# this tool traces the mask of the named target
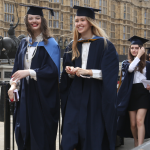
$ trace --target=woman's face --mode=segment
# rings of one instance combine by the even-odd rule
[[[75,19],[75,26],[79,33],[82,34],[83,34],[89,31],[90,29],[91,31],[91,25],[86,18],[87,17],[81,16],[76,16]]]
[[[139,45],[131,45],[131,46],[130,50],[132,55],[135,57],[136,57],[140,48]]]
[[[28,18],[28,22],[30,26],[33,31],[37,31],[36,32],[41,30],[41,16],[37,15],[30,15],[29,13]]]

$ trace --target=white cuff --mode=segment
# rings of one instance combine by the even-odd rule
[[[97,79],[102,80],[102,71],[100,70],[92,70],[93,76],[91,77]]]
[[[36,72],[34,70],[30,69],[29,68],[30,76],[30,77],[36,81],[37,81]]]
[[[67,75],[71,78],[74,78],[76,76],[74,75],[69,74]]]
[[[17,88],[19,92],[20,89],[20,80],[17,81],[17,78],[14,82],[12,77],[10,80],[10,85],[12,85],[12,83],[16,83],[16,90]]]

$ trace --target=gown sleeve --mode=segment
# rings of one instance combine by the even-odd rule
[[[114,138],[115,140],[116,130],[116,126],[117,122],[116,115],[117,109],[116,111],[117,101],[117,81],[119,69],[119,62],[118,55],[114,46],[111,42],[107,41],[107,43],[102,60],[101,66],[102,72],[103,81],[102,90],[102,111],[104,119],[105,125],[106,130],[107,134],[112,133],[111,136],[113,137],[107,137],[111,139]],[[110,126],[111,124],[111,128]]]
[[[136,57],[129,66],[128,70],[129,72],[133,72],[140,61],[141,60],[137,57]]]
[[[68,97],[69,89],[73,80],[73,78],[70,78],[66,72],[65,70],[66,66],[75,66],[74,63],[74,61],[72,61],[72,43],[70,43],[66,48],[64,53],[63,60],[63,69],[61,77],[60,93],[61,101],[61,108],[62,116],[62,120],[64,119],[65,111],[66,106]]]

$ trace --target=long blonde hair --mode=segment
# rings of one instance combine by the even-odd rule
[[[86,17],[87,21],[93,26],[91,27],[93,35],[99,36],[104,38],[104,44],[106,47],[107,43],[106,39],[109,39],[107,35],[104,30],[97,25],[96,20],[93,19],[89,17]],[[73,33],[73,37],[72,52],[72,60],[74,60],[74,59],[79,57],[80,55],[80,53],[77,47],[78,40],[81,38],[81,34],[78,32],[76,28],[75,28]]]

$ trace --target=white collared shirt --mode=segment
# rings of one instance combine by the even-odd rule
[[[28,54],[28,60],[27,62],[26,56],[25,54],[24,63],[24,70],[29,70],[30,74],[30,77],[36,81],[37,81],[36,74],[36,72],[32,69],[30,69],[31,65],[32,59],[31,60],[34,51],[35,49],[35,47],[31,46],[33,47],[29,47],[29,49],[27,46],[28,50],[27,48]],[[41,34],[37,36],[35,42],[39,42],[43,40],[43,37],[42,32]],[[13,81],[11,78],[10,82],[10,86],[13,82],[15,82],[19,87],[20,83],[20,80],[16,82],[16,81]],[[28,83],[29,81],[29,76],[26,77],[27,81]],[[29,40],[29,37],[26,39]],[[20,88],[18,87],[17,87],[18,89]]]
[[[91,42],[84,42],[86,43],[82,43],[82,62],[81,67],[82,69],[86,69],[87,68],[87,64],[89,51],[90,46]],[[93,74],[92,78],[93,78],[97,79],[102,80],[102,71],[100,70],[96,70],[91,68]],[[73,75],[69,75],[69,77],[74,78],[74,76]],[[91,37],[93,38],[96,36],[94,35]],[[85,39],[81,39],[79,40],[83,40]]]

